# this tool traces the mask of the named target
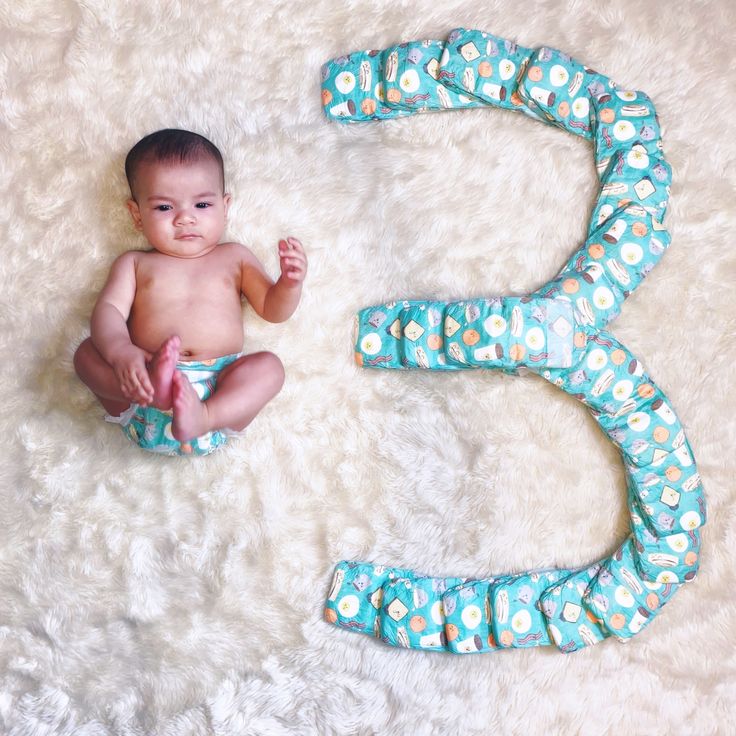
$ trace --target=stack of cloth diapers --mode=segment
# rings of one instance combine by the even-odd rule
[[[693,455],[682,426],[666,398],[634,355],[604,327],[619,314],[622,304],[665,253],[671,240],[663,224],[672,172],[663,155],[659,123],[652,102],[644,92],[619,90],[611,80],[552,48],[529,49],[479,30],[455,29],[445,41],[428,40],[405,43],[385,50],[354,53],[331,60],[322,68],[322,100],[327,118],[346,123],[388,119],[421,112],[484,107],[510,108],[592,141],[600,188],[586,239],[554,279],[528,296],[473,299],[451,302],[400,300],[362,310],[356,318],[355,358],[361,366],[394,369],[464,370],[477,368],[533,371],[584,403],[624,456],[631,533],[609,558],[580,569],[551,569],[479,579],[426,577],[409,570],[353,561],[338,563],[325,608],[326,620],[348,630],[371,634],[394,646],[465,653],[548,645],[569,653],[612,636],[625,641],[646,627],[684,582],[694,579],[699,563],[700,529],[706,518],[705,498]]]

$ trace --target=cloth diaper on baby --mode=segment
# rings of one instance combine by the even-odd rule
[[[142,407],[134,403],[118,417],[106,416],[106,421],[119,424],[123,432],[129,439],[140,447],[151,452],[169,455],[207,455],[227,442],[227,434],[219,430],[208,433],[184,443],[177,442],[172,433],[172,411],[163,411],[151,406]],[[242,352],[203,361],[179,361],[176,366],[189,380],[200,399],[204,401],[210,397],[215,389],[219,373],[226,367],[242,356]]]

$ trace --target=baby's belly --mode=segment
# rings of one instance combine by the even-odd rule
[[[184,360],[201,360],[241,352],[243,345],[243,326],[241,310],[199,310],[183,310],[176,313],[165,310],[148,314],[143,312],[132,312],[128,324],[132,343],[149,352],[155,352],[167,338],[177,334],[181,340],[180,356]]]

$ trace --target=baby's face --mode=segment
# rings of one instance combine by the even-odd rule
[[[136,228],[140,230],[154,249],[164,254],[181,258],[195,258],[206,254],[216,247],[224,231],[230,196],[223,193],[219,166],[209,158],[200,161],[185,163],[142,163],[136,172],[135,191],[137,201],[129,199],[128,204]]]

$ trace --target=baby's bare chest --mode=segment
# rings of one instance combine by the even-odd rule
[[[188,305],[209,304],[224,306],[231,304],[240,304],[240,265],[226,258],[198,259],[189,260],[157,255],[140,260],[136,275],[136,290],[133,309],[179,309]]]

